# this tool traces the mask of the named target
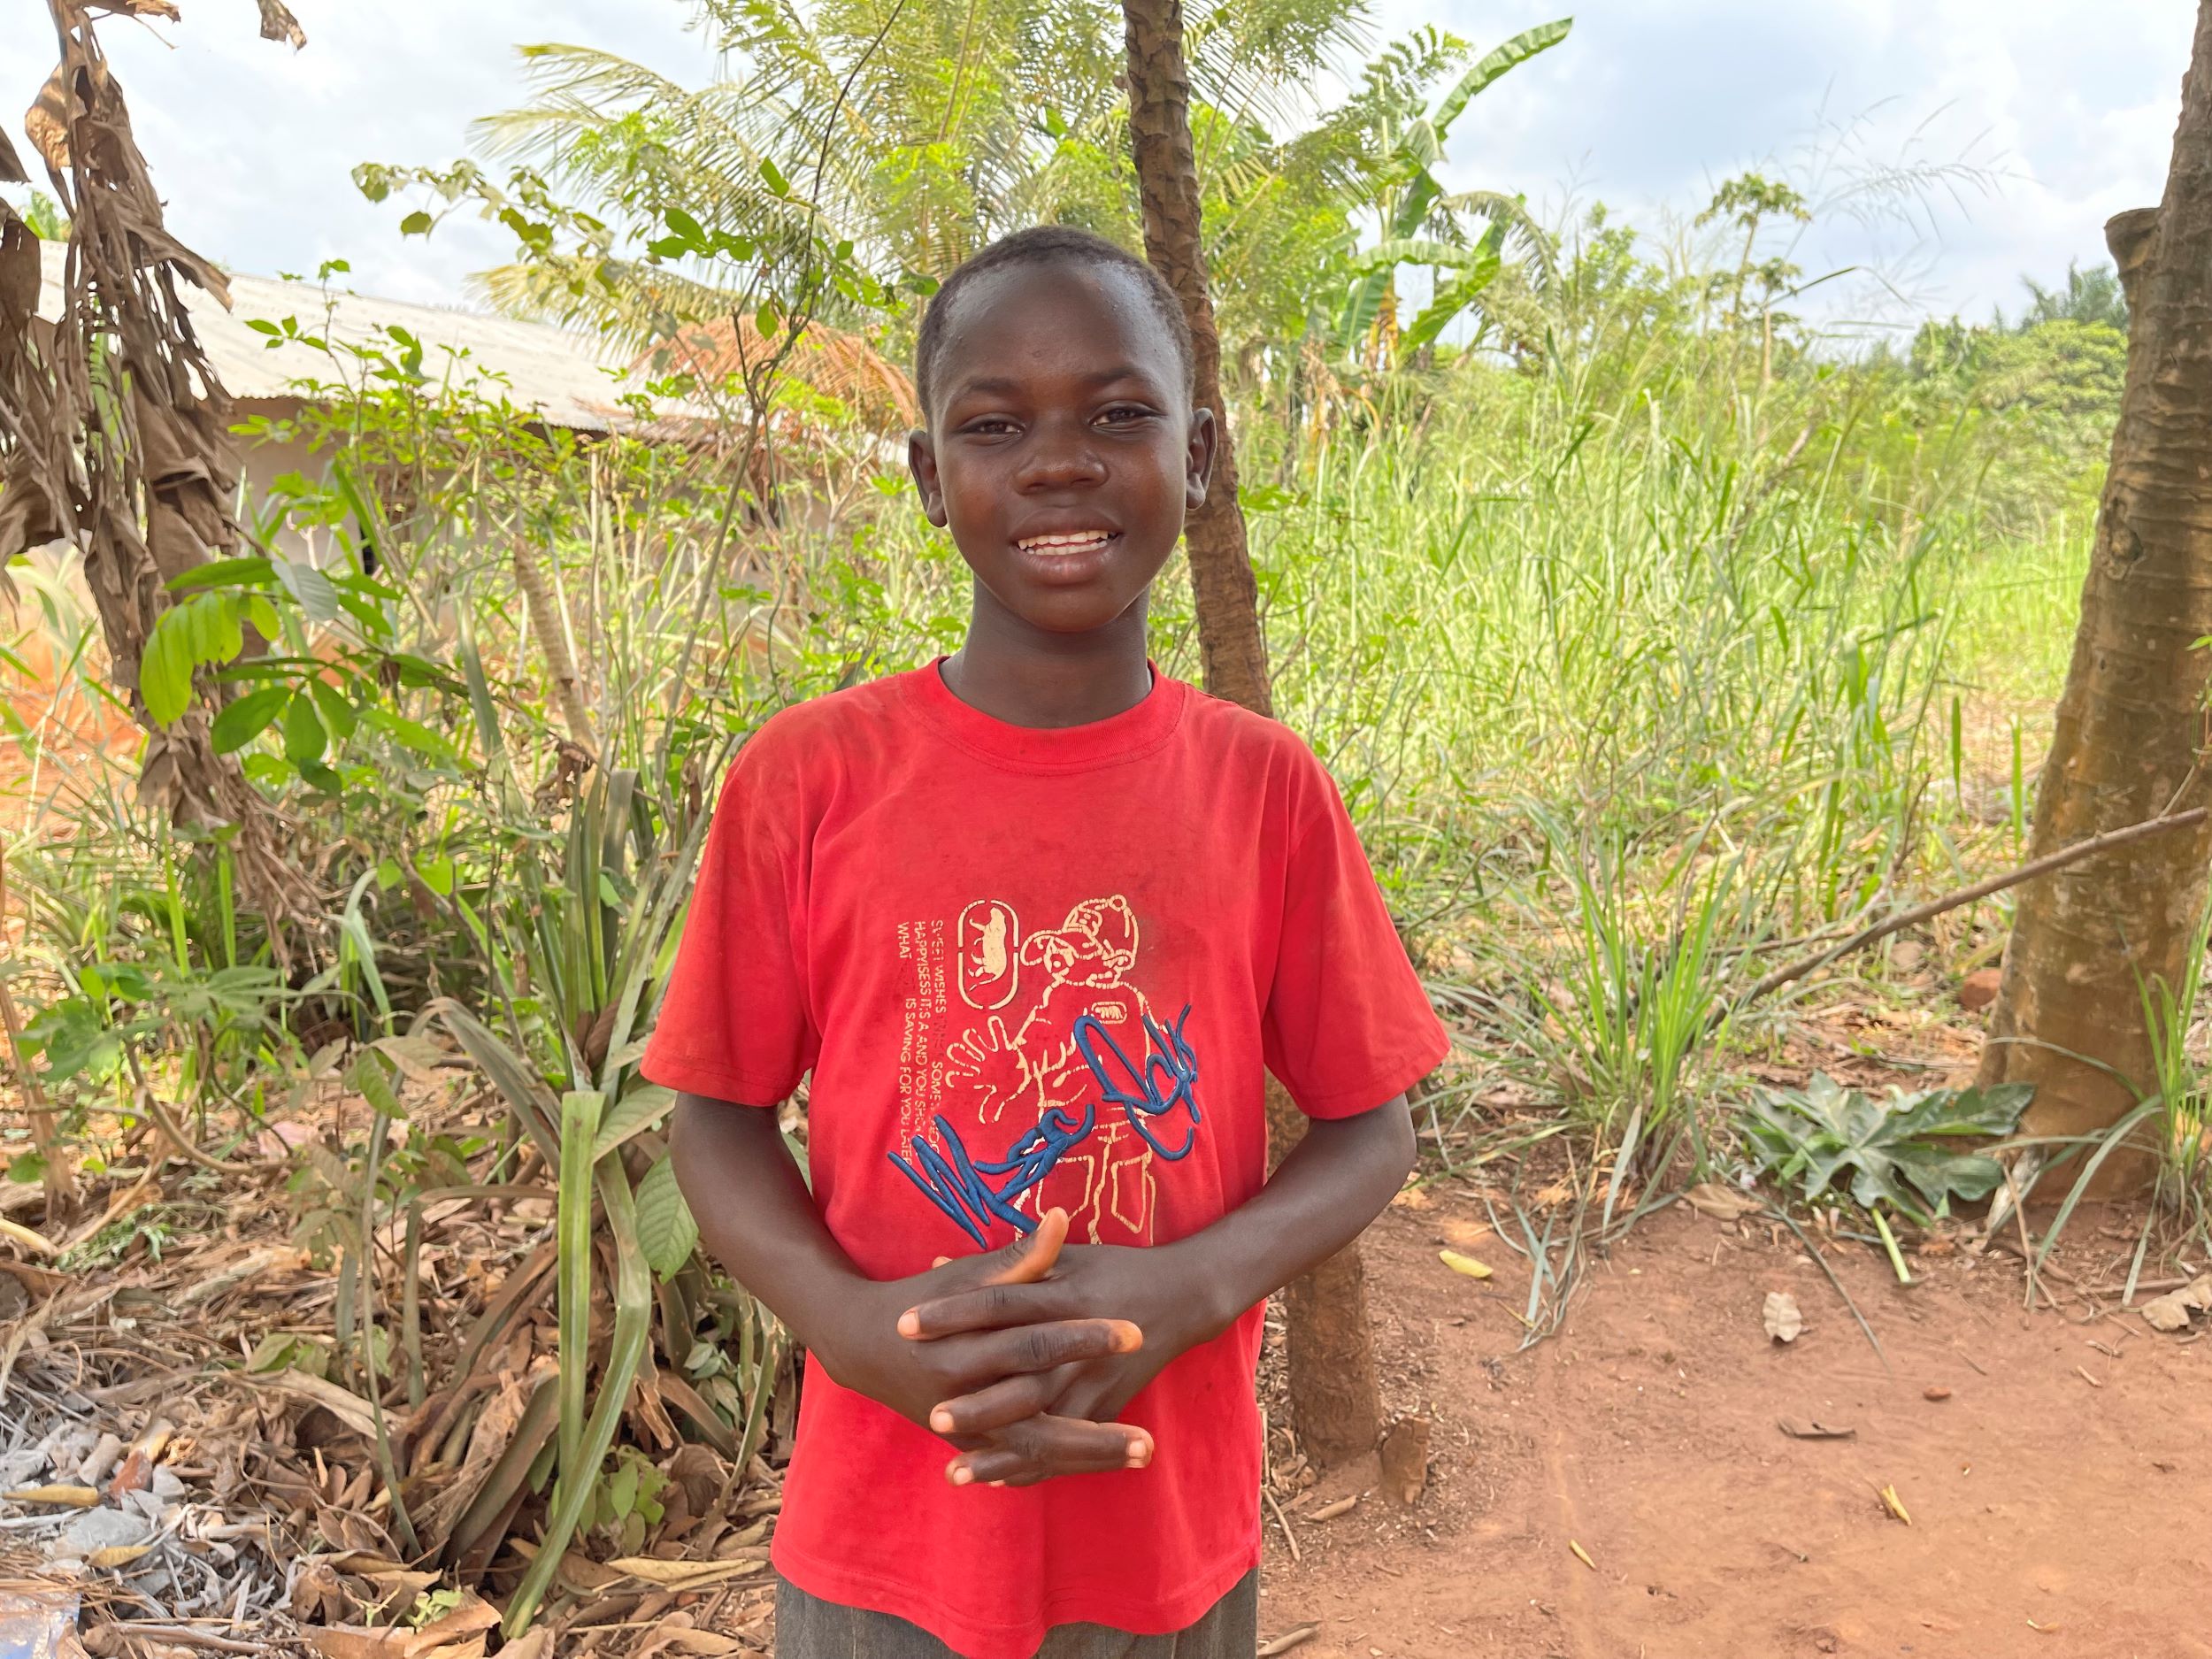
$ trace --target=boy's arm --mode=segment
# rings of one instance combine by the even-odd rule
[[[910,1279],[879,1283],[863,1274],[830,1234],[782,1138],[775,1111],[680,1094],[672,1125],[672,1159],[680,1186],[710,1252],[769,1308],[836,1381],[926,1425],[936,1402],[1022,1371],[1045,1371],[1133,1349],[1143,1340],[1138,1327],[1123,1317],[1093,1317],[970,1333],[951,1343],[906,1343],[895,1331],[899,1312],[923,1297],[1050,1270],[1065,1228],[1064,1215],[991,1256],[970,1257]],[[1015,1435],[1027,1456],[1059,1473],[1121,1468],[1149,1457],[1149,1436],[1122,1425],[1042,1416]],[[991,1433],[966,1443],[979,1447],[1010,1437]]]
[[[1066,1249],[1051,1276],[1033,1283],[996,1285],[957,1292],[909,1310],[898,1328],[923,1348],[947,1338],[1044,1321],[1094,1318],[1108,1313],[1134,1320],[1145,1333],[1141,1350],[1047,1373],[1017,1375],[940,1407],[932,1426],[960,1435],[980,1434],[1037,1411],[1110,1419],[1174,1356],[1223,1333],[1250,1307],[1328,1258],[1359,1235],[1399,1190],[1417,1156],[1409,1109],[1403,1095],[1349,1118],[1316,1119],[1259,1194],[1195,1235],[1155,1248],[1095,1247]],[[969,1452],[955,1461],[979,1479],[1025,1484],[1042,1476],[1003,1448]]]

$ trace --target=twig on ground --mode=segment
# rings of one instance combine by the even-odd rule
[[[133,1639],[201,1647],[225,1654],[259,1655],[269,1652],[269,1644],[243,1641],[180,1625],[152,1624],[134,1620],[100,1627],[95,1633],[99,1636],[111,1630]],[[117,1647],[87,1645],[94,1653],[123,1652],[119,1640]]]
[[[1263,1486],[1263,1491],[1282,1532],[1294,1563],[1302,1559],[1302,1553],[1288,1520],[1273,1493]]]
[[[255,1164],[226,1161],[201,1149],[188,1138],[152,1089],[142,1078],[134,1092],[138,1107],[153,1121],[178,1154],[194,1164],[221,1174],[243,1175],[257,1172]]]

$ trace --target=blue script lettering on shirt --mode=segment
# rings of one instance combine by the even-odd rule
[[[1026,1235],[1036,1222],[1016,1207],[1018,1200],[1045,1179],[1064,1155],[1089,1134],[1095,1125],[1098,1103],[1086,1103],[1080,1117],[1048,1108],[1038,1124],[1016,1139],[1002,1160],[974,1160],[956,1128],[940,1113],[933,1119],[943,1151],[918,1134],[909,1139],[911,1161],[895,1152],[886,1154],[928,1200],[982,1247],[988,1248],[985,1229],[999,1220]],[[1199,1063],[1182,1030],[1192,1010],[1187,1004],[1170,1028],[1144,1015],[1143,1025],[1153,1049],[1141,1067],[1131,1061],[1101,1022],[1087,1013],[1075,1020],[1073,1038],[1105,1104],[1119,1107],[1131,1127],[1164,1159],[1179,1162],[1193,1149],[1202,1114],[1194,1094]],[[1179,1110],[1189,1125],[1179,1146],[1171,1149],[1153,1132],[1152,1122]]]

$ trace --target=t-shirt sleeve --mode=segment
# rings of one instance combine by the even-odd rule
[[[641,1068],[650,1080],[673,1089],[747,1105],[772,1106],[788,1097],[815,1060],[819,1044],[806,994],[805,872],[798,790],[776,757],[776,737],[765,730],[748,743],[731,769],[711,822],[674,967]]]
[[[1263,1058],[1302,1110],[1312,1118],[1344,1118],[1371,1110],[1406,1091],[1434,1070],[1449,1050],[1449,1040],[1404,949],[1341,798],[1324,769],[1308,757],[1312,773],[1299,781],[1273,977],[1263,1020]]]

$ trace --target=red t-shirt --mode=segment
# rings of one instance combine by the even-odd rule
[[[718,803],[674,973],[643,1070],[669,1087],[752,1106],[781,1102],[810,1068],[809,1156],[812,1192],[832,1233],[864,1272],[882,1280],[926,1271],[933,1257],[1002,1246],[1056,1204],[1072,1217],[1071,1241],[1146,1246],[1193,1234],[1252,1198],[1266,1179],[1263,1066],[1315,1118],[1355,1116],[1402,1094],[1440,1062],[1448,1041],[1409,963],[1332,779],[1291,730],[1160,675],[1141,703],[1103,722],[1052,731],[1008,726],[958,701],[933,665],[783,710],[742,749]],[[1148,1469],[1061,1478],[1024,1490],[948,1485],[944,1440],[810,1368],[772,1558],[782,1574],[815,1596],[910,1619],[972,1659],[1026,1659],[1053,1624],[1082,1621],[1154,1635],[1191,1624],[1260,1558],[1261,1426],[1253,1386],[1263,1315],[1256,1307],[1223,1336],[1173,1360],[1122,1414],[1156,1441]]]

